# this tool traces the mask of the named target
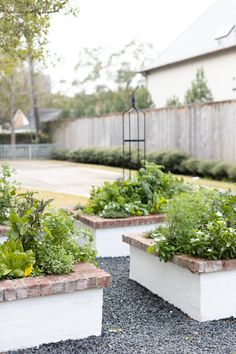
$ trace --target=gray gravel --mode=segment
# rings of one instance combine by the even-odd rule
[[[102,354],[125,354],[140,353],[156,354],[160,353],[171,354],[231,354],[236,353],[236,319],[231,318],[224,320],[201,323],[192,320],[186,315],[157,296],[154,295],[133,281],[128,280],[129,257],[122,257],[112,259],[108,258],[99,260],[101,268],[111,273],[113,277],[113,285],[104,291],[103,330],[101,337],[91,337],[81,340],[69,340],[52,344],[43,345],[38,348],[34,348],[8,353],[29,354],[73,354],[80,353],[93,354],[97,353]]]

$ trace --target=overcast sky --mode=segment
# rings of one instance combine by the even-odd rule
[[[50,52],[60,57],[60,64],[58,63],[55,68],[49,67],[48,70],[52,78],[53,90],[62,90],[66,93],[70,93],[70,83],[74,78],[74,67],[78,60],[78,52],[83,47],[93,48],[98,46],[111,47],[115,50],[120,48],[132,40],[136,39],[154,44],[157,50],[162,51],[170,45],[172,41],[191,25],[215,0],[73,0],[79,6],[79,13],[77,19],[71,16],[67,17],[60,15],[56,15],[53,20],[49,38],[50,42],[49,47]],[[59,84],[60,80],[65,80],[69,83],[63,88]]]

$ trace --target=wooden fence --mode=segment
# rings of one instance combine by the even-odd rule
[[[197,157],[209,159],[236,162],[236,100],[231,101],[213,102],[212,103],[173,108],[166,108],[146,111],[146,139],[148,152],[157,151],[164,149],[178,149]],[[75,150],[79,148],[90,147],[103,147],[122,146],[122,115],[118,113],[100,117],[82,118],[71,121],[66,121],[54,131],[53,141],[66,149]],[[136,119],[131,119],[132,133],[131,139],[137,139]]]

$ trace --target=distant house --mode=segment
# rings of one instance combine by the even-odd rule
[[[217,0],[206,12],[181,35],[172,43],[172,45],[159,55],[156,62],[150,67],[142,71],[146,78],[146,84],[156,107],[162,107],[166,105],[167,99],[175,95],[183,102],[185,93],[194,79],[198,68],[203,67],[208,84],[212,92],[215,101],[222,100],[226,100],[236,98],[236,0]]]
[[[15,133],[35,133],[36,129],[36,126],[34,116],[32,111],[31,111],[26,115],[27,123],[25,120],[21,122],[23,124],[15,126]],[[59,109],[49,108],[45,109],[43,108],[39,110],[40,121],[42,125],[57,120],[60,116],[63,110]],[[20,122],[20,118],[20,115],[19,117],[16,122]]]

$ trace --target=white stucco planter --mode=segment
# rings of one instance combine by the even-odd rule
[[[146,239],[141,233],[134,235],[123,235],[123,241],[130,246],[130,279],[134,280],[154,293],[158,295],[184,312],[197,321],[204,321],[221,319],[233,316],[236,317],[236,259],[221,261],[211,261],[186,255],[175,255],[170,262],[165,263],[160,261],[158,256],[146,253],[147,247],[153,242],[149,239]]]
[[[77,223],[77,227],[83,227],[90,228],[93,234],[94,238],[94,248],[96,249],[98,257],[110,257],[129,256],[129,246],[122,242],[122,235],[128,233],[132,233],[149,231],[153,229],[164,222],[164,214],[155,215],[134,217],[117,219],[108,219],[102,218],[98,216],[84,215],[81,214],[76,217],[78,221]]]
[[[43,343],[55,342],[68,339],[78,339],[87,337],[93,334],[97,336],[101,334],[102,320],[103,288],[109,285],[110,281],[110,275],[99,269],[89,264],[76,264],[74,272],[67,276],[51,276],[0,281],[0,312],[1,316],[0,325],[0,352],[37,346]]]

